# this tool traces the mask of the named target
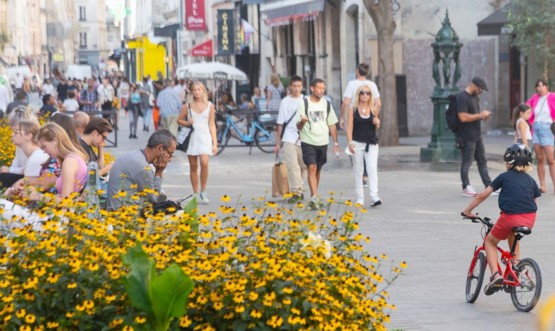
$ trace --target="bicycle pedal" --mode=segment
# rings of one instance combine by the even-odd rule
[[[509,286],[504,286],[503,289],[506,293],[510,293],[511,291],[511,287]]]

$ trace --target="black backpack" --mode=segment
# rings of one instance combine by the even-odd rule
[[[456,102],[457,94],[452,94],[447,98],[450,102],[448,107],[445,113],[447,126],[452,132],[456,134],[459,130],[460,126],[460,121],[458,115],[457,106]]]

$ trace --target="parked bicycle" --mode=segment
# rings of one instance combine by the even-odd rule
[[[516,246],[519,240],[531,233],[531,228],[524,226],[519,226],[512,228],[516,236],[510,251],[506,251],[497,245],[498,250],[501,254],[501,262],[506,265],[503,275],[502,289],[506,292],[511,294],[511,298],[514,305],[519,311],[527,312],[533,309],[536,305],[541,294],[542,284],[541,272],[538,264],[532,258],[525,258],[519,261],[514,261],[514,255]],[[471,303],[475,302],[479,295],[482,285],[484,277],[486,265],[486,257],[484,243],[475,249],[466,280],[466,298],[467,302]],[[474,223],[479,223],[483,224],[482,235],[484,241],[494,225],[488,217],[482,218],[478,217],[472,218],[462,215],[464,219],[469,219]],[[497,268],[501,270],[499,263]]]
[[[225,112],[217,111],[217,124],[218,156],[228,146],[229,140],[233,137],[243,144],[250,147],[249,154],[251,153],[254,144],[262,151],[266,153],[273,153],[276,143],[276,139],[275,134],[276,124],[274,120],[266,121],[260,121],[261,113],[255,110],[241,111],[235,111],[227,109]]]

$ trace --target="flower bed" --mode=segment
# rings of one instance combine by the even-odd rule
[[[139,242],[153,259],[157,270],[161,271],[175,263],[193,280],[194,286],[187,303],[187,312],[170,325],[170,330],[244,330],[248,329],[263,330],[279,329],[288,330],[384,330],[393,306],[389,303],[386,288],[399,274],[406,264],[383,266],[386,255],[374,256],[365,251],[363,245],[370,240],[358,233],[357,217],[364,211],[337,202],[331,197],[325,210],[309,213],[302,204],[280,206],[262,199],[253,202],[254,208],[228,205],[229,197],[222,197],[224,203],[218,211],[199,216],[191,209],[173,214],[141,217],[137,207],[125,206],[116,213],[96,210],[85,203],[75,203],[68,199],[58,206],[47,206],[39,212],[51,216],[52,220],[46,223],[42,232],[35,232],[29,227],[15,229],[0,237],[0,325],[2,329],[107,330],[149,330],[147,314],[131,305],[123,280],[130,270],[122,261],[122,256]]]

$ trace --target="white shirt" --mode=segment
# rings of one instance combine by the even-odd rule
[[[63,101],[63,109],[66,111],[75,111],[79,110],[79,106],[78,102],[74,99],[69,99],[69,98]]]
[[[7,108],[7,107],[10,102],[9,98],[9,94],[8,90],[4,85],[0,84],[0,111],[4,112]]]
[[[40,177],[40,172],[42,168],[42,164],[49,159],[49,155],[39,148],[30,155],[28,159],[23,172],[24,176],[36,177]]]
[[[15,77],[15,81],[14,85],[16,89],[22,89],[24,81],[23,77],[19,76],[17,76]]]
[[[303,101],[303,97],[301,94],[299,97],[295,98],[287,96],[281,100],[277,121],[277,125],[278,124],[284,125],[291,117],[291,119],[287,126],[283,128],[284,132],[282,140],[284,142],[300,145],[298,130],[296,126],[295,116],[294,116],[296,112],[299,107],[299,103]]]
[[[115,92],[113,87],[108,84],[105,88],[103,84],[100,84],[97,90],[100,103],[104,103],[108,101],[113,101],[114,96]]]
[[[367,80],[360,80],[356,79],[349,82],[346,87],[343,95],[343,99],[348,97],[351,98],[350,102],[350,106],[354,105],[355,96],[356,92],[360,86],[364,85],[368,85],[372,94],[373,99],[375,100],[378,98],[380,98],[380,94],[378,90],[377,86],[373,81]]]
[[[22,174],[23,174],[26,164],[28,160],[28,156],[24,153],[22,149],[17,146],[16,145],[15,152],[15,156],[10,167],[9,168],[9,173]]]
[[[537,105],[534,111],[535,112],[534,123],[539,123],[537,122],[546,123],[552,123],[549,106],[547,100],[547,94],[546,96],[540,97],[538,101]]]
[[[52,84],[43,84],[43,85],[42,89],[43,95],[49,94],[55,96],[56,96],[56,90]]]

